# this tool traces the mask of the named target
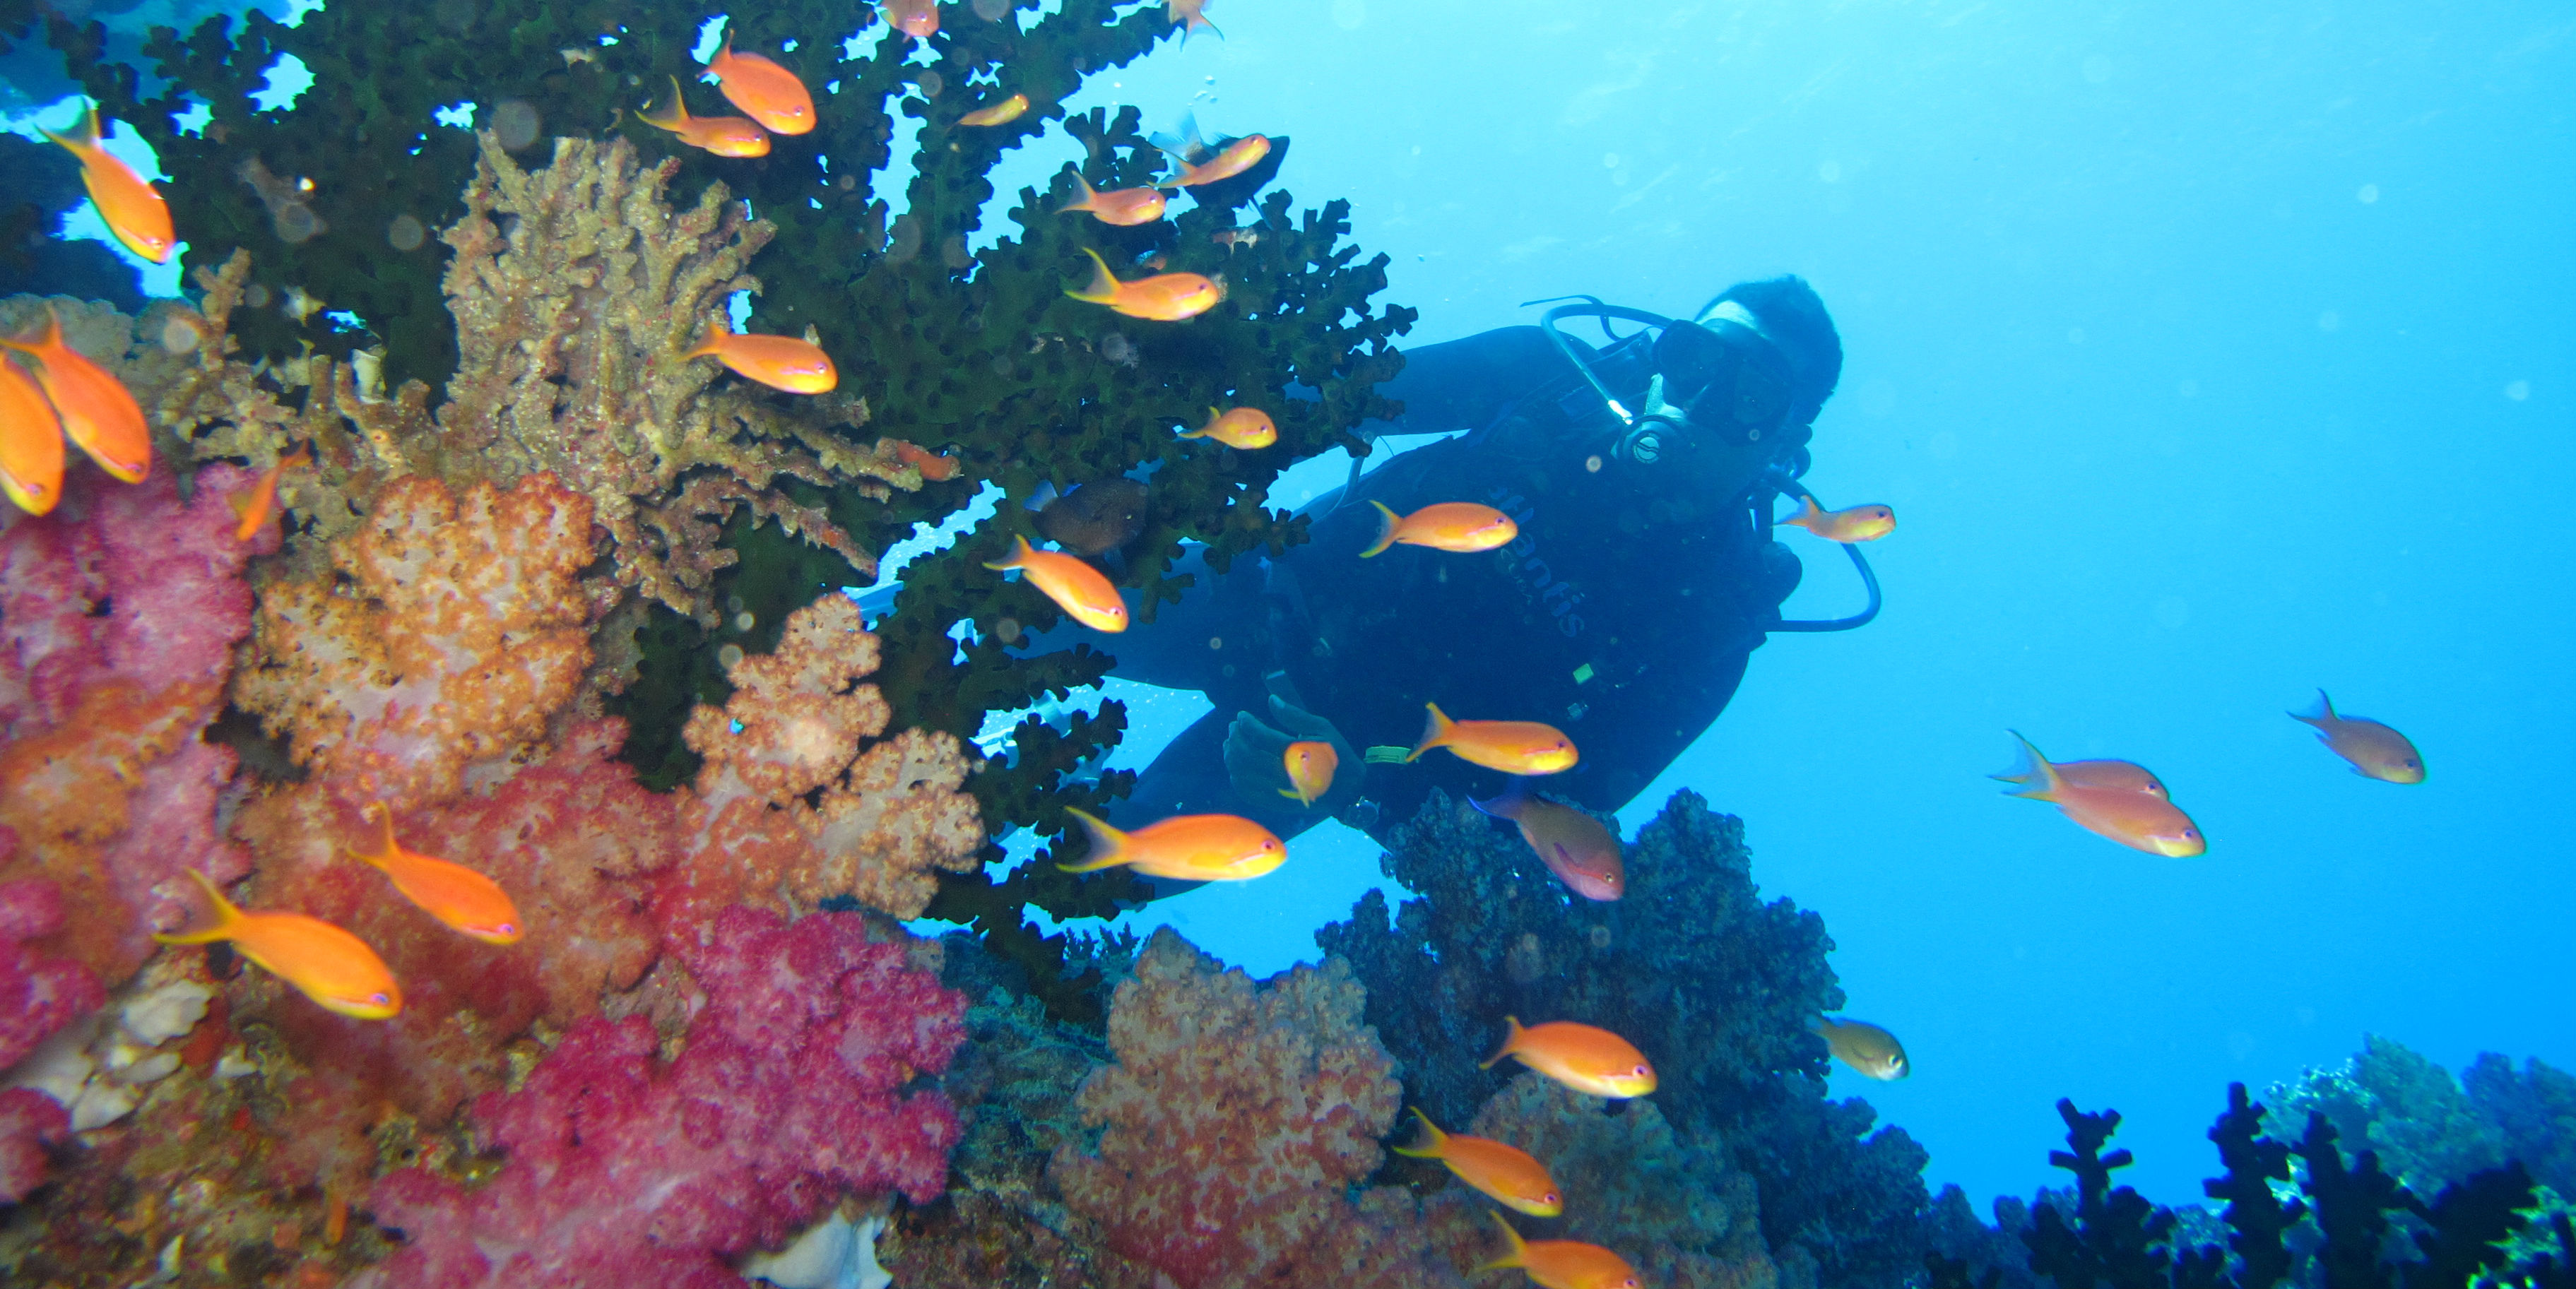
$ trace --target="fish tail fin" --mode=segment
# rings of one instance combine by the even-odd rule
[[[1116,298],[1116,293],[1119,283],[1103,258],[1095,251],[1087,247],[1083,251],[1095,264],[1095,272],[1088,286],[1079,291],[1067,288],[1064,293],[1071,298],[1092,303],[1106,303]]]
[[[351,847],[344,847],[350,857],[380,869],[390,860],[397,850],[389,805],[380,802],[373,808],[382,820],[384,839],[384,849],[379,853],[371,855]]]
[[[1445,1153],[1445,1147],[1448,1137],[1419,1107],[1410,1107],[1411,1111],[1420,1122],[1425,1134],[1420,1144],[1412,1147],[1394,1146],[1388,1148],[1394,1153],[1417,1158],[1441,1158]]]
[[[247,519],[251,512],[253,503],[250,497],[251,490],[243,489],[225,494],[225,500],[237,518]]]
[[[296,445],[280,456],[279,461],[280,468],[292,468],[310,465],[313,461],[311,440],[307,440]]]
[[[1823,513],[1812,496],[1802,495],[1798,497],[1799,509],[1794,515],[1774,521],[1775,526],[1795,526],[1805,528],[1810,527]]]
[[[2330,722],[2339,719],[2326,692],[2319,688],[2316,703],[2310,711],[2287,713],[2294,718],[2322,729]]]
[[[1415,747],[1409,751],[1404,760],[1409,763],[1435,747],[1446,745],[1454,729],[1454,722],[1447,718],[1434,703],[1426,703],[1427,716],[1425,730]]]
[[[1479,1068],[1490,1068],[1515,1051],[1524,1032],[1524,1028],[1515,1016],[1507,1016],[1507,1034],[1502,1044],[1494,1053],[1479,1064]]]
[[[241,916],[239,910],[224,896],[219,888],[200,870],[191,867],[187,872],[209,899],[216,919],[211,926],[172,934],[156,933],[153,938],[160,943],[176,945],[207,944],[231,938],[234,925]]]
[[[1216,408],[1210,407],[1210,418],[1206,424],[1195,430],[1185,428],[1179,431],[1178,438],[1200,438],[1208,436],[1214,428],[1220,416]]]
[[[1110,826],[1100,819],[1077,808],[1067,807],[1067,812],[1083,825],[1091,846],[1090,853],[1079,864],[1058,864],[1060,870],[1073,873],[1097,871],[1129,862],[1127,834]]]
[[[1493,1215],[1507,1242],[1504,1255],[1478,1267],[1478,1271],[1526,1267],[1527,1246],[1512,1225],[1496,1211]]]
[[[1099,193],[1078,170],[1068,167],[1080,188],[1081,195],[1058,208],[1058,213],[1070,213],[1095,209]]]
[[[1062,493],[1058,491],[1051,480],[1042,480],[1037,489],[1023,505],[1024,509],[1034,513],[1040,513],[1062,498]]]
[[[636,110],[639,120],[662,129],[676,131],[687,123],[690,118],[686,110],[682,88],[674,75],[670,80],[673,93],[669,107],[658,112],[649,106]]]
[[[1494,797],[1481,801],[1468,797],[1469,803],[1474,809],[1488,816],[1517,822],[1522,807],[1529,799],[1522,778],[1515,777],[1506,789]]]
[[[1380,512],[1381,528],[1373,544],[1360,553],[1360,558],[1368,558],[1387,550],[1394,542],[1400,519],[1389,507],[1373,499],[1370,504]]]
[[[2057,800],[2064,781],[2055,768],[2030,742],[2016,731],[2009,731],[2017,742],[2023,761],[2011,774],[1991,777],[2020,784],[2020,789],[2007,795],[2053,802]]]
[[[1015,548],[1004,560],[997,562],[984,562],[984,568],[996,571],[1006,571],[1023,567],[1028,556],[1034,553],[1034,549],[1024,535],[1014,534]]]
[[[39,128],[45,136],[75,154],[84,156],[98,148],[103,132],[102,123],[96,107],[90,105],[65,133]]]
[[[722,339],[732,334],[728,325],[720,321],[710,321],[698,343],[678,356],[684,360],[714,354],[719,351]]]

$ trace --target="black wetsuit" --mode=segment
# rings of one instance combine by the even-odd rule
[[[1567,733],[1581,762],[1542,787],[1599,810],[1617,809],[1637,794],[1719,716],[1800,573],[1796,558],[1756,526],[1744,495],[1707,496],[1684,465],[1637,465],[1611,456],[1617,423],[1538,328],[1519,326],[1409,351],[1405,371],[1384,391],[1406,404],[1400,421],[1369,427],[1392,435],[1468,428],[1469,434],[1415,449],[1312,504],[1311,540],[1276,559],[1244,557],[1220,578],[1200,566],[1192,595],[1121,636],[1087,636],[1120,659],[1115,674],[1147,684],[1205,691],[1215,708],[1162,751],[1114,814],[1130,826],[1175,813],[1244,813],[1289,836],[1321,818],[1290,801],[1250,802],[1230,785],[1221,749],[1239,710],[1268,719],[1264,674],[1284,670],[1312,712],[1331,721],[1355,750],[1416,743],[1432,702],[1453,719],[1541,720]],[[1503,790],[1509,778],[1436,749],[1410,764],[1343,763],[1339,774],[1366,776],[1344,820],[1370,829],[1407,820],[1433,787],[1484,798]],[[1363,560],[1382,523],[1372,499],[1401,515],[1433,502],[1472,501],[1500,508],[1518,522],[1519,538],[1497,551],[1461,555],[1403,544]],[[1632,408],[1648,378],[1640,345],[1609,348],[1595,367]]]

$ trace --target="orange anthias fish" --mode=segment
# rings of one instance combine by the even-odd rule
[[[239,954],[291,984],[329,1011],[361,1019],[384,1019],[396,1015],[402,1008],[402,993],[388,966],[364,941],[331,923],[299,914],[283,912],[245,912],[233,905],[203,873],[193,869],[188,871],[211,901],[216,922],[209,928],[175,934],[155,934],[161,943],[183,945],[230,941]]]
[[[816,126],[816,111],[808,90],[794,73],[763,55],[734,53],[730,32],[723,47],[706,66],[706,73],[715,78],[724,97],[758,124],[780,135],[797,135],[811,132]]]
[[[1089,212],[1101,222],[1115,226],[1136,226],[1154,222],[1164,215],[1168,199],[1160,189],[1152,187],[1132,188],[1101,192],[1093,187],[1077,172],[1074,176],[1081,188],[1082,196],[1059,208],[1059,213]]]
[[[1561,1191],[1543,1164],[1525,1152],[1504,1143],[1480,1137],[1446,1134],[1417,1107],[1413,1110],[1426,1134],[1422,1146],[1389,1148],[1399,1155],[1439,1160],[1469,1186],[1518,1211],[1541,1217],[1555,1217],[1564,1210]]]
[[[2133,848],[2170,857],[2191,857],[2206,853],[2206,841],[2189,817],[2163,797],[2129,788],[2082,787],[2071,782],[2027,741],[2014,732],[2026,760],[2014,773],[2022,787],[2008,795],[2055,803],[2066,816],[2088,830]]]
[[[384,852],[373,856],[351,849],[350,856],[382,870],[406,899],[441,922],[466,935],[491,944],[506,945],[519,941],[525,928],[513,902],[501,887],[483,874],[459,864],[406,851],[396,842],[388,806],[376,806],[384,822]]]
[[[1329,792],[1338,767],[1338,754],[1328,742],[1304,740],[1291,743],[1283,753],[1284,766],[1293,788],[1279,790],[1282,796],[1294,798],[1303,806],[1310,807]]]
[[[998,571],[1021,570],[1026,579],[1079,623],[1103,632],[1122,632],[1128,627],[1128,609],[1113,584],[1095,568],[1076,556],[1060,552],[1035,550],[1024,536],[1015,535],[1016,551],[1000,562],[986,562],[983,567]]]
[[[1194,164],[1183,161],[1180,175],[1162,181],[1157,185],[1164,188],[1176,188],[1214,183],[1239,175],[1261,161],[1269,152],[1271,144],[1265,135],[1254,134],[1233,141],[1206,161]]]
[[[1469,803],[1485,814],[1515,822],[1527,843],[1560,882],[1584,898],[1596,901],[1617,901],[1624,894],[1624,869],[1621,843],[1603,824],[1585,812],[1515,790],[1499,798]]]
[[[1209,407],[1209,421],[1198,429],[1181,431],[1181,438],[1209,438],[1233,448],[1248,450],[1263,448],[1274,444],[1278,437],[1275,423],[1267,413],[1257,408],[1240,407],[1220,412],[1216,407]]]
[[[1381,513],[1381,528],[1375,542],[1360,553],[1362,558],[1372,557],[1397,544],[1417,545],[1458,553],[1480,552],[1507,544],[1518,535],[1517,525],[1507,514],[1485,505],[1463,502],[1435,503],[1400,517],[1383,504],[1372,500],[1371,504]]]
[[[940,29],[936,0],[887,0],[882,6],[882,14],[886,22],[895,29],[918,40],[926,40]]]
[[[1498,1212],[1495,1216],[1508,1241],[1505,1255],[1481,1266],[1479,1271],[1503,1268],[1522,1268],[1532,1281],[1546,1289],[1638,1289],[1639,1282],[1634,1269],[1616,1254],[1601,1246],[1572,1240],[1525,1241]]]
[[[1800,497],[1801,509],[1797,515],[1775,521],[1777,525],[1801,527],[1822,538],[1847,544],[1874,541],[1893,531],[1896,525],[1891,507],[1881,504],[1864,505],[1827,513],[1810,497]]]
[[[1209,20],[1205,17],[1203,11],[1209,0],[1165,0],[1165,10],[1171,24],[1184,27],[1183,42],[1192,34],[1199,30],[1215,32],[1222,39],[1222,32]]]
[[[942,482],[955,477],[962,465],[956,457],[933,453],[919,446],[904,440],[890,440],[894,452],[902,462],[911,466],[927,481]]]
[[[1910,1063],[1900,1043],[1892,1033],[1882,1027],[1865,1022],[1819,1018],[1811,1022],[1811,1028],[1825,1039],[1832,1055],[1863,1075],[1882,1081],[1895,1081],[1911,1074]]]
[[[637,112],[640,120],[675,134],[685,143],[722,157],[747,158],[766,156],[770,150],[770,137],[757,122],[745,117],[694,117],[688,113],[679,83],[675,76],[672,80],[673,97],[667,109],[657,112],[648,109]]]
[[[149,433],[142,411],[118,377],[65,344],[57,317],[49,305],[47,329],[42,338],[32,343],[0,338],[0,345],[32,356],[40,363],[35,376],[58,414],[62,433],[91,457],[104,471],[123,482],[138,482],[148,474],[151,458]]]
[[[1255,822],[1225,813],[1169,817],[1132,832],[1124,832],[1083,811],[1068,807],[1068,811],[1084,825],[1092,850],[1080,864],[1058,865],[1065,872],[1087,872],[1125,865],[1144,875],[1194,881],[1235,881],[1256,878],[1275,870],[1285,859],[1284,845],[1276,835]]]
[[[269,469],[263,472],[253,487],[245,492],[228,494],[228,500],[239,519],[235,532],[236,540],[249,541],[256,535],[275,509],[280,480],[284,470],[312,463],[312,458],[309,444],[301,444],[281,455]]]
[[[801,394],[818,394],[833,390],[837,383],[837,370],[829,357],[818,345],[797,337],[732,332],[723,322],[710,323],[704,338],[697,346],[679,355],[684,359],[710,355],[740,376],[782,391]]]
[[[0,489],[22,510],[39,516],[50,512],[60,500],[66,458],[64,434],[54,409],[34,377],[4,357],[0,357]]]
[[[1015,93],[996,104],[969,112],[960,117],[959,125],[974,127],[989,127],[1002,125],[1018,119],[1027,112],[1031,104],[1025,93]]]
[[[1604,1029],[1572,1022],[1550,1022],[1524,1028],[1515,1017],[1507,1017],[1508,1034],[1500,1049],[1480,1064],[1487,1069],[1508,1056],[1580,1092],[1610,1098],[1636,1098],[1655,1091],[1656,1075],[1644,1056],[1629,1042]]]
[[[1151,320],[1178,321],[1202,314],[1223,300],[1223,289],[1216,281],[1199,274],[1183,272],[1160,274],[1130,282],[1120,282],[1097,252],[1084,248],[1097,267],[1093,281],[1083,290],[1066,289],[1067,297],[1104,305],[1121,315]]]
[[[2317,707],[2309,713],[2289,713],[2292,717],[2317,728],[2319,740],[2352,765],[2356,775],[2398,784],[2417,784],[2425,781],[2425,765],[2416,747],[2402,734],[2378,721],[2338,716],[2324,691],[2319,690]]]
[[[2103,759],[2054,763],[2054,767],[2066,782],[2077,787],[2136,792],[2169,799],[2169,791],[2153,773],[2134,763],[2120,760]],[[2029,776],[2017,769],[1989,776],[1999,781],[2024,784]]]
[[[82,161],[84,186],[112,234],[131,251],[155,264],[167,261],[176,244],[175,232],[166,203],[152,184],[101,146],[103,131],[96,108],[91,108],[69,134],[43,133]]]
[[[1446,747],[1463,760],[1510,774],[1552,774],[1576,765],[1579,756],[1570,739],[1554,727],[1540,722],[1480,720],[1452,721],[1434,704],[1426,704],[1428,715],[1424,735],[1404,759],[1408,764],[1433,748]]]

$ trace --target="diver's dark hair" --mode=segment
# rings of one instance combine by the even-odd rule
[[[1783,350],[1796,372],[1797,396],[1790,418],[1792,424],[1809,424],[1835,390],[1842,365],[1842,349],[1838,334],[1820,296],[1802,277],[1789,275],[1734,285],[1712,299],[1693,316],[1703,317],[1718,304],[1732,300],[1753,313]]]

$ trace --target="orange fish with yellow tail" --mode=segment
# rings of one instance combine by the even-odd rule
[[[1508,1241],[1504,1255],[1479,1267],[1479,1271],[1507,1268],[1520,1268],[1543,1289],[1638,1289],[1640,1283],[1633,1268],[1616,1254],[1601,1246],[1572,1240],[1525,1241],[1498,1212],[1494,1217]]]
[[[1057,865],[1062,871],[1081,873],[1124,865],[1143,875],[1193,881],[1236,881],[1256,878],[1275,870],[1285,859],[1284,844],[1274,833],[1253,821],[1222,813],[1170,817],[1131,832],[1122,831],[1083,811],[1068,807],[1067,811],[1082,823],[1090,839],[1091,851],[1081,863]]]
[[[66,458],[65,435],[53,407],[34,377],[4,357],[0,357],[0,490],[23,511],[37,515],[48,514],[60,500]]]
[[[2338,716],[2325,692],[2320,689],[2315,709],[2305,713],[2294,712],[2289,715],[2317,729],[2319,741],[2352,765],[2356,775],[2398,784],[2418,784],[2425,780],[2425,765],[2419,752],[2405,735],[2378,721]]]
[[[1775,521],[1776,525],[1801,527],[1825,539],[1847,544],[1874,541],[1892,532],[1896,526],[1892,508],[1882,504],[1870,504],[1829,512],[1823,510],[1812,497],[1800,496],[1801,509],[1796,515]]]
[[[900,461],[912,467],[927,481],[943,482],[955,477],[962,465],[956,457],[932,452],[906,440],[887,440]]]
[[[705,73],[715,79],[724,97],[759,125],[779,135],[800,135],[814,130],[817,117],[810,93],[794,73],[767,57],[754,53],[736,54],[729,32],[722,48],[706,66]]]
[[[1552,774],[1574,767],[1579,755],[1569,738],[1555,727],[1539,722],[1483,720],[1452,721],[1435,704],[1427,703],[1427,725],[1421,738],[1404,758],[1408,764],[1433,749],[1444,747],[1470,763],[1512,774]]]
[[[68,150],[82,163],[83,184],[111,233],[132,252],[156,264],[166,262],[176,247],[175,232],[167,204],[154,186],[128,165],[108,152],[101,144],[104,132],[96,109],[91,107],[67,135],[43,129],[45,136]]]
[[[1181,174],[1159,182],[1158,187],[1175,188],[1210,184],[1237,176],[1261,161],[1270,152],[1271,142],[1265,135],[1253,134],[1233,141],[1201,163],[1181,162]]]
[[[260,475],[253,487],[244,492],[228,494],[227,499],[238,518],[234,536],[240,541],[249,541],[260,531],[276,508],[276,499],[282,474],[287,469],[310,464],[313,459],[308,444],[298,444],[295,448],[281,454],[275,463]]]
[[[1426,1133],[1421,1145],[1413,1147],[1389,1147],[1395,1154],[1439,1160],[1468,1185],[1511,1208],[1534,1216],[1553,1217],[1563,1213],[1562,1192],[1543,1164],[1519,1148],[1487,1138],[1445,1133],[1417,1107],[1412,1110]]]
[[[2133,848],[2170,857],[2192,857],[2206,853],[2207,842],[2187,815],[2163,797],[2127,788],[2082,787],[2071,782],[2029,742],[2014,732],[2025,762],[2014,772],[2021,787],[2008,795],[2055,803],[2068,818],[2090,831]]]
[[[1098,252],[1083,248],[1097,268],[1091,283],[1083,290],[1065,289],[1065,294],[1074,299],[1101,304],[1122,315],[1150,320],[1178,321],[1202,314],[1223,300],[1223,286],[1206,276],[1187,272],[1165,273],[1130,282],[1118,281]]]
[[[1200,30],[1212,31],[1223,39],[1223,33],[1203,14],[1208,0],[1165,0],[1165,10],[1171,25],[1184,27],[1182,40],[1185,45],[1190,35]]]
[[[674,76],[672,83],[673,95],[668,107],[659,111],[644,109],[636,113],[641,121],[677,135],[684,143],[723,157],[748,158],[766,156],[770,150],[770,136],[757,122],[745,117],[696,117],[688,113],[679,81]]]
[[[1000,102],[987,107],[968,112],[959,118],[959,125],[971,127],[995,127],[1019,119],[1031,106],[1030,101],[1024,93],[1014,93]]]
[[[148,475],[151,459],[149,432],[142,411],[129,391],[115,375],[65,344],[58,317],[49,305],[45,335],[33,343],[0,337],[0,346],[29,355],[39,363],[35,376],[60,418],[61,432],[109,474],[122,482],[139,482]]]
[[[1181,438],[1208,438],[1240,450],[1258,449],[1274,444],[1278,437],[1275,423],[1267,413],[1257,408],[1241,407],[1223,411],[1210,406],[1208,422],[1198,429],[1181,431]]]
[[[1372,500],[1370,504],[1380,512],[1382,526],[1373,544],[1359,553],[1363,559],[1373,557],[1397,544],[1416,545],[1457,553],[1475,553],[1496,548],[1511,542],[1518,534],[1517,523],[1494,507],[1465,502],[1434,503],[1400,517],[1382,503]]]
[[[2052,763],[2060,776],[2068,783],[2077,787],[2136,792],[2169,799],[2169,791],[2153,773],[2134,763],[2121,760],[2101,759]],[[2019,769],[1988,776],[1999,781],[2024,784],[2028,778],[2027,773]]]
[[[709,355],[739,375],[772,388],[796,394],[817,394],[831,391],[837,384],[837,370],[828,355],[816,343],[796,337],[733,332],[722,322],[711,322],[700,344],[680,355],[684,360]]]
[[[1508,1056],[1577,1091],[1613,1099],[1645,1096],[1656,1089],[1656,1075],[1642,1053],[1627,1041],[1606,1030],[1574,1022],[1557,1021],[1524,1028],[1515,1017],[1507,1017],[1508,1033],[1501,1047],[1480,1065],[1487,1069]]]
[[[1338,754],[1329,742],[1302,740],[1290,743],[1283,753],[1283,764],[1292,787],[1278,790],[1281,796],[1296,799],[1303,807],[1310,807],[1329,792],[1337,771]]]
[[[1059,208],[1059,213],[1088,212],[1101,222],[1115,226],[1136,226],[1154,222],[1162,217],[1166,210],[1168,199],[1160,189],[1152,187],[1121,189],[1105,192],[1095,189],[1077,171],[1074,175],[1083,195]]]
[[[351,849],[349,855],[384,872],[406,899],[444,924],[468,936],[494,945],[510,945],[522,938],[525,927],[513,902],[502,888],[485,875],[462,865],[405,850],[396,841],[389,807],[381,804],[374,808],[383,820],[384,850],[373,856]]]
[[[336,925],[300,914],[284,912],[246,912],[233,905],[204,873],[191,869],[189,873],[211,901],[215,924],[195,931],[153,936],[162,944],[187,945],[229,941],[241,956],[291,984],[325,1009],[359,1019],[386,1019],[402,1010],[402,993],[390,969],[366,943]]]
[[[1017,569],[1036,588],[1082,625],[1104,632],[1122,632],[1128,627],[1128,609],[1114,586],[1097,569],[1075,556],[1060,552],[1035,550],[1024,536],[1014,535],[1015,551],[1000,562],[986,562],[983,567],[998,571]]]

